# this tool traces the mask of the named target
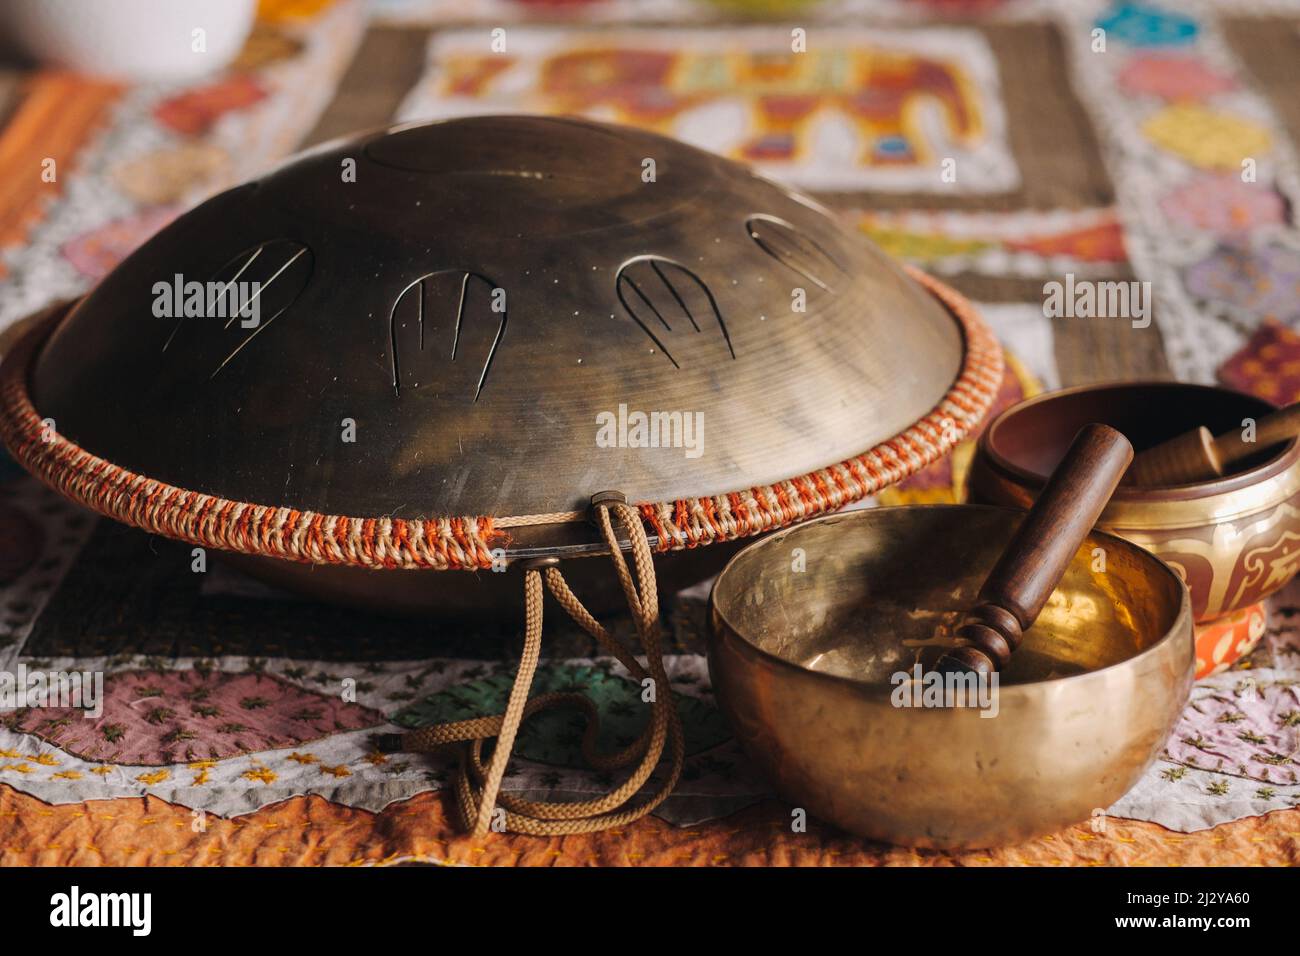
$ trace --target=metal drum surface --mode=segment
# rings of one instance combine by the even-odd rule
[[[999,358],[981,337],[981,367],[972,370],[972,321],[820,206],[726,159],[647,132],[567,118],[502,116],[459,119],[388,130],[322,146],[179,217],[131,256],[53,325],[24,368],[31,409],[73,447],[171,490],[302,513],[415,523],[444,516],[558,516],[520,524],[502,539],[506,556],[577,553],[600,545],[592,527],[572,520],[595,492],[615,488],[633,502],[670,503],[767,486],[832,465],[888,442],[951,401],[964,376],[983,382],[961,402],[952,435],[932,436],[942,452],[982,415],[992,397]],[[219,288],[256,284],[257,320],[160,312],[168,288],[191,280]],[[642,448],[626,431],[636,415],[657,415],[682,443]],[[194,540],[196,523],[123,517],[124,504],[90,503],[120,519]],[[933,459],[905,446],[880,480],[888,483]],[[19,459],[75,498],[87,500],[53,465],[36,467],[29,456]],[[422,567],[393,549],[394,561],[370,557],[369,569]],[[263,538],[284,531],[285,520],[259,515]],[[241,544],[229,547],[253,553],[254,562],[283,553]],[[185,504],[184,495],[159,492],[160,507]]]

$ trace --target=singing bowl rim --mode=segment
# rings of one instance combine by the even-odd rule
[[[710,592],[708,637],[711,649],[719,625],[767,664],[776,668],[852,687],[860,694],[871,694],[886,699],[895,691],[891,685],[865,681],[844,675],[810,669],[762,648],[729,620],[718,602],[718,593],[734,567],[765,547],[776,547],[791,535],[814,526],[848,520],[868,520],[870,515],[942,510],[977,510],[1022,516],[1025,512],[1019,509],[993,505],[962,503],[958,504],[908,504],[865,509],[820,517],[785,528],[749,544],[731,558],[719,573]],[[1106,541],[1108,545],[1133,555],[1140,561],[1149,562],[1153,571],[1174,584],[1179,595],[1178,606],[1171,623],[1157,640],[1131,657],[1075,675],[998,686],[999,695],[1025,696],[1039,693],[1044,686],[1060,687],[1086,681],[1095,675],[1124,668],[1138,669],[1141,663],[1167,653],[1169,644],[1178,640],[1181,635],[1191,635],[1192,613],[1190,593],[1184,581],[1168,564],[1152,552],[1114,533],[1094,528],[1089,535]],[[1188,644],[1189,666],[1195,666],[1195,636]]]
[[[1293,439],[1264,461],[1222,477],[1170,486],[1149,488],[1120,485],[1099,520],[1099,524],[1120,529],[1161,529],[1201,525],[1229,520],[1270,508],[1300,492],[1300,440]],[[1020,401],[995,415],[977,440],[976,457],[985,467],[1019,486],[1030,490],[1041,488],[1047,477],[1044,473],[1024,467],[1007,457],[997,445],[998,432],[1013,418],[1033,408],[1084,395],[1147,389],[1212,393],[1275,409],[1279,406],[1265,398],[1225,386],[1147,379],[1128,382],[1093,383],[1048,391]]]
[[[240,553],[312,564],[346,565],[381,570],[485,570],[521,559],[604,554],[608,547],[580,513],[510,517],[479,515],[407,519],[317,514],[279,506],[237,501],[182,488],[129,471],[90,452],[56,432],[44,437],[43,421],[30,398],[28,382],[35,360],[48,337],[82,298],[52,306],[0,361],[0,438],[20,465],[69,499],[130,526],[189,543]],[[904,264],[903,269],[952,316],[965,345],[957,376],[933,410],[900,433],[850,459],[766,486],[678,501],[636,503],[654,550],[662,552],[757,535],[838,510],[910,475],[948,454],[989,413],[1002,381],[1002,348],[967,298],[922,271]],[[557,546],[537,535],[558,528],[577,540]],[[747,496],[755,503],[732,514],[733,501]]]

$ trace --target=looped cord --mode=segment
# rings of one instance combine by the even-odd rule
[[[644,665],[597,621],[573,593],[557,567],[527,570],[525,581],[526,626],[522,658],[503,714],[432,725],[402,735],[402,750],[419,753],[459,744],[460,758],[454,787],[461,823],[479,838],[491,829],[534,835],[563,835],[597,831],[630,823],[653,810],[672,792],[680,776],[684,758],[684,738],[662,657],[656,582],[651,548],[637,509],[618,502],[596,506],[596,516],[634,620],[645,659]],[[543,616],[543,581],[557,602],[604,650],[614,656],[638,682],[652,681],[653,694],[648,725],[633,743],[613,754],[598,754],[599,717],[592,700],[579,693],[550,693],[527,699],[540,658]],[[587,720],[580,749],[593,768],[606,771],[637,764],[623,783],[600,798],[577,802],[529,801],[499,790],[521,722],[539,712],[560,706],[579,709]],[[660,763],[666,748],[669,755],[669,769],[660,786],[648,797],[628,807]],[[611,517],[611,510],[631,541],[633,562],[631,568],[621,552]],[[486,766],[483,761],[483,743],[490,738],[497,739]],[[492,820],[499,809],[498,826]]]

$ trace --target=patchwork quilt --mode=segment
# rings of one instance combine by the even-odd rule
[[[977,303],[1009,352],[999,408],[1044,389],[1107,379],[1170,378],[1222,383],[1280,402],[1300,400],[1300,187],[1294,146],[1300,133],[1300,2],[1125,2],[1121,0],[669,0],[263,0],[253,37],[229,71],[194,84],[126,86],[50,70],[0,76],[0,353],[41,307],[80,294],[179,212],[310,144],[383,123],[487,112],[573,113],[644,126],[745,161],[813,193],[887,251],[941,276]],[[501,709],[520,653],[517,629],[389,619],[312,603],[256,582],[216,560],[196,574],[188,547],[94,518],[36,483],[0,452],[0,672],[63,671],[103,675],[103,713],[0,705],[0,864],[337,865],[420,861],[480,865],[912,865],[1300,863],[1300,586],[1289,587],[1240,625],[1254,651],[1199,682],[1159,761],[1130,793],[1086,822],[1017,847],[953,854],[878,846],[814,822],[802,833],[738,749],[712,701],[703,640],[707,583],[669,597],[669,671],[685,730],[687,758],[679,790],[654,814],[620,831],[558,838],[464,837],[453,823],[449,764],[437,756],[381,753],[376,735]],[[602,711],[606,748],[637,736],[645,714],[621,668],[552,612],[536,691],[584,687]],[[601,792],[610,781],[582,765],[579,727],[561,713],[525,725],[504,788],[539,798],[570,799]],[[1065,276],[1150,282],[1159,307],[1147,330],[1045,316],[1042,286]],[[883,502],[956,500],[971,453],[971,444],[880,497]],[[32,174],[49,158],[58,172],[51,182]]]

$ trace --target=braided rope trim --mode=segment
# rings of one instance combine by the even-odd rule
[[[493,551],[509,542],[507,527],[531,524],[530,517],[463,516],[414,519],[348,517],[235,501],[178,487],[127,470],[89,452],[45,426],[27,393],[27,370],[47,328],[41,326],[29,333],[0,364],[0,438],[21,465],[56,491],[90,509],[129,525],[193,544],[302,563],[343,565],[380,569],[488,570],[493,566]],[[904,478],[943,456],[981,420],[992,404],[1002,378],[1002,349],[967,299],[916,269],[906,271],[949,308],[963,330],[967,350],[961,373],[939,405],[919,422],[878,446],[847,461],[788,480],[731,494],[637,505],[643,519],[658,538],[658,551],[675,550],[757,534],[838,509]]]

